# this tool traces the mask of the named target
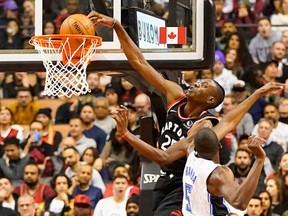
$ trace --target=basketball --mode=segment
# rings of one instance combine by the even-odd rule
[[[75,14],[71,15],[65,19],[60,28],[60,34],[68,34],[87,35],[95,35],[95,31],[93,23],[86,15],[82,14]]]

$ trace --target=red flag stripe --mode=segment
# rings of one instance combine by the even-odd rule
[[[186,44],[186,27],[178,27],[178,44]]]
[[[160,36],[159,43],[162,44],[166,44],[167,42],[167,28],[165,27],[160,27]]]

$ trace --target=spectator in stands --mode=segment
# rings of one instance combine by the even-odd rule
[[[5,139],[4,144],[5,154],[0,159],[0,177],[6,177],[12,180],[14,185],[18,185],[22,182],[23,178],[23,170],[25,166],[29,163],[31,159],[29,155],[25,154],[22,150],[19,141],[16,137],[10,137]]]
[[[272,131],[270,139],[273,141],[278,143],[282,147],[284,151],[287,151],[288,135],[287,133],[288,129],[288,125],[279,121],[279,114],[277,106],[276,106],[273,104],[267,104],[264,108],[263,114],[264,112],[264,118],[269,119],[272,121],[273,125],[273,131]],[[255,134],[257,134],[258,126],[259,125],[255,125],[255,126],[252,133]]]
[[[87,74],[87,82],[89,86],[89,89],[92,91],[88,94],[94,95],[92,96],[96,97],[104,96],[104,94],[101,88],[100,87],[100,78],[98,72],[92,72]]]
[[[90,201],[89,197],[88,197],[84,195],[80,194],[81,195],[77,195],[74,199],[74,212],[73,216],[91,216],[93,215],[93,211],[90,208],[91,201]]]
[[[226,20],[227,20],[228,17],[227,16],[224,12],[223,14],[224,5],[225,1],[223,0],[213,0],[213,2],[215,6],[215,12],[216,24],[220,26],[224,25]]]
[[[41,122],[44,127],[42,135],[42,141],[47,143],[53,146],[54,152],[57,152],[59,147],[59,145],[62,139],[62,135],[60,132],[53,129],[53,125],[51,113],[53,111],[49,108],[40,108],[36,115],[36,120]]]
[[[139,94],[142,93],[141,91],[136,89],[131,83],[124,78],[121,78],[120,85],[120,89],[119,93],[120,99],[120,104],[123,104],[125,102],[129,102],[133,104],[134,102],[135,97]]]
[[[46,211],[52,212],[56,215],[71,215],[71,214],[73,210],[73,198],[72,196],[68,194],[68,189],[71,185],[71,182],[69,178],[64,174],[56,174],[51,181],[51,186],[55,192],[55,196],[52,197],[46,200],[39,205],[37,209],[37,216]]]
[[[279,162],[283,151],[282,147],[276,142],[272,141],[271,136],[272,131],[273,127],[273,122],[269,119],[261,118],[263,119],[260,119],[258,124],[257,127],[258,136],[267,140],[265,144],[262,145],[263,148],[266,154],[266,161],[265,161],[263,170],[260,177],[257,189],[255,193],[257,194],[262,190],[264,189],[264,179],[274,172],[278,167]],[[253,134],[255,134],[254,131]]]
[[[105,86],[105,96],[107,99],[109,103],[109,110],[110,112],[119,108],[119,95],[116,89],[116,87],[115,89],[111,83],[110,83]]]
[[[288,65],[286,65],[287,61],[286,52],[286,48],[285,44],[281,41],[275,41],[272,46],[271,51],[271,59],[277,61],[278,63],[278,71],[277,78],[276,78],[278,82],[285,83],[286,79],[288,79]]]
[[[238,138],[242,135],[244,134],[251,135],[254,127],[253,119],[250,113],[246,113],[240,122],[236,127],[236,131],[232,131],[233,134]],[[223,112],[222,116],[226,115],[226,114],[234,109],[238,104],[238,102],[234,95],[230,95],[232,94],[228,95],[225,95],[222,106],[222,110]]]
[[[216,50],[215,53],[215,63],[213,67],[214,80],[218,82],[224,89],[225,91],[225,95],[230,94],[233,86],[238,80],[236,76],[232,74],[232,72],[231,71],[226,69],[225,66],[225,58],[223,52]]]
[[[286,49],[286,57],[287,59],[288,51],[288,30],[284,31],[283,30],[281,37],[280,41],[281,40],[285,45]]]
[[[250,200],[247,207],[247,214],[244,215],[247,216],[262,216],[263,209],[262,208],[262,202],[261,198],[257,197],[258,196],[253,196]]]
[[[42,142],[42,138],[43,130],[44,128],[42,123],[38,121],[33,121],[30,125],[30,133],[26,141],[23,145],[23,150],[25,154],[29,154],[30,156],[35,162],[39,167],[42,171],[44,168],[48,158],[53,155],[54,151],[54,147],[49,144],[43,141]]]
[[[67,147],[63,152],[62,154],[65,162],[68,166],[66,170],[65,171],[66,176],[71,180],[72,180],[72,184],[76,185],[77,181],[77,175],[81,164],[80,161],[80,157],[79,153],[75,147]],[[90,184],[101,189],[102,193],[104,193],[105,189],[105,185],[99,172],[94,169],[93,168],[92,175],[92,179],[90,182]],[[73,188],[71,188],[73,187],[69,188],[69,193],[70,191],[72,195]]]
[[[122,164],[118,164],[114,169],[112,179],[117,176],[120,175],[125,175],[128,180],[128,185],[129,185],[125,193],[125,197],[128,199],[129,198],[134,194],[140,195],[140,188],[134,184],[134,183],[131,179],[131,172],[129,172],[129,168]],[[103,196],[105,198],[113,196],[113,183],[108,183],[107,185],[106,183],[106,188],[105,192]]]
[[[35,0],[24,0],[23,3],[23,12],[21,15],[22,33],[22,37],[30,37],[34,35],[35,35]],[[31,27],[32,25],[32,29]]]
[[[186,70],[188,71],[183,71],[181,72],[183,81],[185,81],[187,84],[192,85],[197,81],[197,79],[198,71],[194,70],[188,70],[190,71]]]
[[[0,48],[1,49],[22,49],[23,47],[21,33],[20,29],[20,25],[16,19],[10,19],[7,23],[3,37],[2,39],[1,37]]]
[[[236,25],[243,24],[250,25],[256,23],[256,22],[262,15],[262,11],[263,5],[262,1],[251,1],[233,0],[233,10],[229,15]],[[252,36],[253,37],[256,31],[256,29],[251,27],[247,28],[244,27],[242,30],[245,32],[249,32],[246,37],[252,38],[250,37]]]
[[[13,192],[14,193],[18,196],[21,196],[25,194],[31,195],[34,199],[35,204],[39,204],[52,197],[56,194],[55,193],[51,187],[42,182],[40,182],[41,174],[40,175],[40,170],[37,165],[38,164],[30,163],[26,165],[24,169],[24,173],[23,177],[24,183],[19,186],[16,187]],[[20,210],[19,205],[18,206],[18,210]],[[19,197],[18,202],[18,204],[20,199]]]
[[[112,173],[113,175],[113,171],[117,164],[119,164],[119,163],[131,166],[137,166],[139,162],[139,156],[137,152],[118,134],[116,129],[113,129],[111,133],[109,139],[106,144],[101,154],[100,155],[101,160],[102,158],[104,168],[108,170],[109,179],[113,178]]]
[[[100,216],[113,215],[126,216],[126,203],[127,199],[125,196],[125,191],[127,190],[128,186],[128,180],[125,176],[121,175],[118,175],[114,177],[113,182],[113,189],[114,193],[112,197],[104,198],[102,199],[98,202],[94,211],[94,216]]]
[[[18,197],[12,193],[14,188],[13,187],[11,179],[10,179],[7,177],[0,177],[0,206],[3,207],[9,208],[12,210],[17,211],[17,201]]]
[[[218,36],[216,31],[216,45],[215,43],[216,50],[219,50],[224,51],[226,46],[227,40],[230,34],[238,32],[235,24],[232,20],[226,19],[221,27],[221,31]]]
[[[14,103],[9,107],[13,114],[13,122],[16,124],[30,124],[33,120],[34,119],[36,114],[40,108],[40,104],[34,101],[33,102],[31,91],[27,88],[19,88],[17,92],[17,102]]]
[[[280,179],[285,177],[285,176],[288,172],[288,152],[284,152],[281,156],[280,163],[279,161],[279,166],[277,170],[275,170],[275,173],[274,173],[269,176],[268,175],[268,179],[276,177],[276,178]]]
[[[250,54],[246,43],[245,40],[241,34],[237,32],[233,32],[235,33],[231,33],[227,38],[226,47],[225,45],[225,49],[226,53],[228,49],[234,49],[237,51],[237,55],[238,59],[237,59],[239,63],[243,68],[245,70],[250,67],[253,63],[253,60]],[[243,74],[242,75],[243,77]]]
[[[46,35],[50,35],[55,34],[57,33],[57,29],[56,25],[54,21],[46,21],[43,26],[43,34]],[[42,73],[44,72],[39,72]]]
[[[267,191],[270,195],[272,199],[272,209],[276,206],[282,201],[281,198],[281,184],[282,186],[281,180],[275,177],[267,180],[266,185],[266,189]]]
[[[35,78],[35,85],[33,87],[33,91],[34,99],[46,99],[53,98],[53,97],[45,95],[44,96],[44,92],[46,77],[46,72],[36,72],[35,75],[36,75]]]
[[[102,170],[102,160],[100,158],[96,148],[92,147],[87,147],[89,148],[86,148],[82,155],[80,159],[80,161],[85,162],[88,164],[89,164],[99,172]]]
[[[80,111],[80,118],[81,118],[83,123],[84,129],[83,133],[86,137],[91,138],[96,141],[97,145],[97,151],[99,155],[102,151],[106,142],[106,138],[107,136],[106,132],[94,124],[95,118],[95,110],[92,104],[84,104]]]
[[[269,82],[276,82],[277,77],[279,73],[278,66],[278,62],[276,60],[272,60],[268,62],[266,62],[264,67],[263,70],[262,82],[263,84],[264,85]]]
[[[116,127],[116,123],[114,119],[110,116],[109,106],[109,102],[107,98],[103,97],[97,97],[94,103],[95,115],[95,117],[94,124],[106,132],[106,133],[108,136],[115,127]]]
[[[31,91],[32,93],[32,88],[30,85],[29,79],[29,75],[25,72],[16,72],[12,74],[7,75],[3,84],[3,94],[4,98],[16,98],[17,96],[17,91],[21,88],[29,88]]]
[[[263,216],[271,216],[271,211],[272,199],[269,193],[265,190],[259,193],[259,198],[261,198],[261,200],[263,212],[262,211]]]
[[[234,181],[238,183],[238,184],[242,184],[245,180],[251,168],[252,163],[251,154],[249,150],[245,148],[238,148],[235,155],[234,163],[229,164],[229,168],[230,168],[234,175]]]
[[[79,98],[79,97],[75,95],[73,95],[69,98],[67,98],[67,101],[58,107],[57,111],[56,112],[55,124],[68,124],[71,117],[77,116],[77,115],[80,109],[81,103],[80,105]]]
[[[85,149],[89,147],[93,147],[96,148],[97,146],[97,144],[94,139],[86,137],[83,132],[84,130],[84,124],[81,118],[79,117],[74,117],[70,119],[69,124],[70,127],[69,132],[69,136],[70,136],[74,139],[76,143],[76,147],[79,152],[79,153],[81,157]]]
[[[127,201],[126,206],[126,210],[127,216],[138,216],[139,214],[139,207],[140,209],[139,202],[139,195],[137,195],[133,194]]]
[[[271,52],[271,48],[273,43],[281,38],[281,33],[279,32],[273,31],[272,28],[270,20],[268,17],[261,17],[258,21],[257,26],[258,24],[258,29],[257,27],[258,32],[256,36],[252,38],[249,44],[249,51],[254,63],[258,64],[267,62],[267,58],[268,56]]]
[[[0,25],[2,26],[6,26],[9,20],[12,19],[18,19],[18,14],[19,10],[18,10],[19,8],[17,4],[14,0],[5,0],[3,3],[3,12],[0,17]],[[2,30],[1,28],[0,33],[0,38],[3,38],[4,34],[4,29]]]
[[[271,19],[272,29],[274,31],[282,32],[288,29],[287,24],[288,26],[288,1],[286,0],[280,0],[280,3],[278,13],[272,14],[270,18]]]
[[[12,123],[13,115],[12,111],[8,108],[4,106],[3,105],[0,109],[0,156],[2,156],[4,152],[3,145],[5,139],[9,137],[17,137],[15,138],[19,139],[20,143],[22,143],[24,139],[23,131],[14,127],[12,127]]]
[[[93,209],[94,209],[99,200],[102,199],[102,193],[101,189],[92,185],[90,185],[90,182],[92,178],[93,169],[91,165],[87,164],[81,164],[78,171],[77,178],[78,182],[77,185],[72,185],[74,186],[73,195],[72,193],[73,197],[74,197],[80,194],[83,194],[89,197],[90,199],[90,208]]]
[[[244,71],[243,66],[242,68],[240,61],[239,63],[239,59],[238,54],[236,49],[232,48],[229,48],[225,50],[225,55],[226,67],[227,69],[232,71],[232,74],[236,76],[239,80],[240,79],[243,77]]]
[[[279,106],[278,108],[279,114],[280,116],[279,121],[283,123],[288,124],[288,98],[280,98],[279,102]]]
[[[27,194],[24,194],[19,197],[17,204],[18,208],[18,213],[19,211],[20,216],[35,216],[35,204],[34,200],[32,196]]]
[[[66,168],[62,154],[63,150],[68,147],[72,147],[70,146],[76,147],[76,143],[75,140],[71,137],[65,137],[60,144],[59,147],[58,151],[48,158],[47,159],[45,165],[45,167],[42,173],[42,178],[48,177],[52,177],[60,173],[64,173]]]
[[[80,13],[80,0],[65,0],[66,6],[65,4],[65,9],[67,10],[64,10],[56,17],[55,22],[57,27],[60,27],[62,23],[68,16],[73,14]]]

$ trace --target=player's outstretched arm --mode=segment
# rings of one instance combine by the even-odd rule
[[[164,79],[146,60],[140,50],[132,40],[124,29],[119,21],[111,17],[106,16],[95,11],[91,11],[88,16],[96,25],[104,25],[113,28],[116,32],[120,42],[123,50],[128,60],[132,67],[140,73],[147,82],[151,84],[154,88],[164,95],[165,95],[169,104],[179,97],[179,96],[183,94],[181,87],[177,84],[171,81]]]
[[[129,112],[127,108],[123,106],[120,107],[122,108],[112,112],[111,116],[116,120],[117,124],[117,129],[118,133],[122,134],[122,138],[123,138],[136,150],[141,154],[150,160],[154,161],[161,166],[169,164],[176,160],[181,158],[187,155],[187,150],[190,145],[186,138],[179,141],[170,147],[165,151],[158,149],[143,141],[133,134],[129,132],[127,128],[128,122],[128,112]],[[204,120],[201,122],[197,122],[197,124],[193,125],[194,129],[189,133],[189,140],[193,140],[193,138],[199,129],[208,124],[209,120]]]
[[[266,155],[261,145],[266,141],[259,137],[253,135],[248,138],[248,146],[251,151],[256,157],[256,159],[245,180],[240,186],[234,180],[234,176],[231,170],[227,167],[220,166],[215,169],[210,176],[207,182],[208,190],[210,193],[216,196],[223,196],[227,202],[237,209],[241,210],[245,210],[250,200],[254,194],[258,184],[259,179],[264,163]]]
[[[284,88],[285,84],[278,83],[272,82],[270,82],[258,89],[246,99],[243,102],[236,106],[237,107],[225,115],[218,125],[216,125],[213,129],[217,136],[220,141],[224,136],[235,128],[239,123],[244,116],[248,111],[253,104],[261,97],[274,91],[277,91]]]

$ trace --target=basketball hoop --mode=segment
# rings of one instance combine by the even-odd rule
[[[73,95],[79,95],[84,94],[90,91],[86,78],[86,70],[92,56],[92,55],[96,53],[96,48],[102,44],[102,38],[97,36],[83,35],[67,35],[50,35],[34,36],[30,39],[29,43],[34,46],[41,56],[46,72],[46,79],[45,83],[44,94],[50,96],[65,96],[70,97]]]

